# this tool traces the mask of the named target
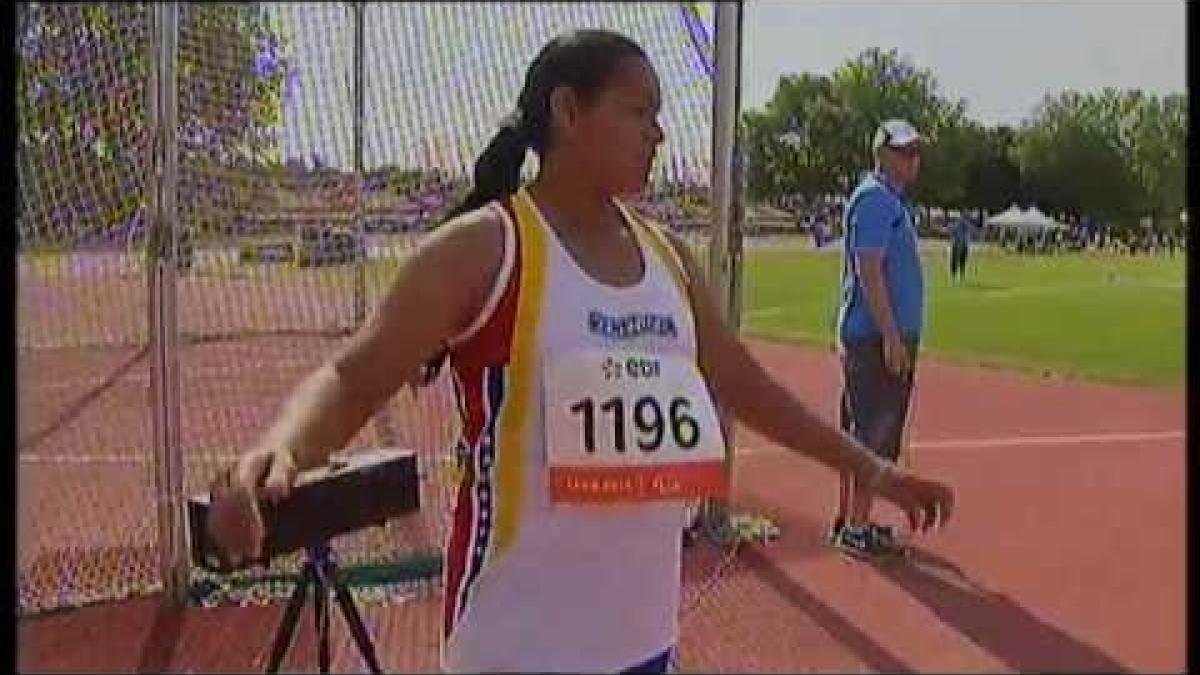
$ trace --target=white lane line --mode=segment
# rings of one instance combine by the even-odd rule
[[[1165,442],[1185,439],[1186,435],[1182,429],[1162,431],[1122,432],[1036,436],[1019,436],[984,438],[974,438],[916,441],[909,444],[910,449],[985,448],[1088,444],[1093,443],[1122,443]],[[735,453],[741,455],[749,455],[763,453],[765,448],[749,446],[736,446]]]
[[[781,314],[787,309],[783,306],[768,306],[760,308],[746,310],[743,314],[747,317],[763,317]]]
[[[930,449],[956,447],[985,448],[1039,445],[1068,445],[1094,443],[1146,442],[1180,440],[1185,438],[1185,432],[1181,430],[1165,431],[1125,432],[1044,436],[1020,436],[996,438],[960,439],[912,442],[909,447],[916,449]]]

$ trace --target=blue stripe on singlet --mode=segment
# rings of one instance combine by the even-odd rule
[[[671,663],[672,652],[674,648],[669,648],[645,661],[625,670],[621,671],[622,673],[637,674],[663,674],[667,673]]]

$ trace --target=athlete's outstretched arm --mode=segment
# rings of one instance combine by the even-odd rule
[[[681,240],[671,234],[671,239],[686,268],[696,323],[700,367],[720,401],[740,421],[778,444],[806,455],[835,470],[853,472],[866,486],[874,485],[879,494],[895,503],[907,512],[914,529],[925,529],[948,518],[952,505],[952,495],[946,487],[896,470],[850,436],[828,424],[771,377],[725,323],[699,267]]]
[[[330,453],[342,447],[402,385],[417,382],[421,367],[452,336],[467,326],[482,306],[500,265],[503,232],[501,223],[490,210],[470,212],[438,228],[402,260],[383,301],[341,351],[305,379],[288,398],[278,419],[256,446],[261,448],[291,452],[300,471],[324,464]]]
[[[210,528],[235,566],[241,559],[256,557],[265,534],[256,499],[261,495],[275,502],[286,496],[298,472],[325,464],[330,454],[344,446],[370,418],[403,384],[417,381],[423,364],[451,338],[467,327],[481,309],[502,262],[503,223],[492,211],[480,210],[463,214],[433,232],[401,262],[386,296],[367,321],[340,352],[301,381],[286,400],[279,415],[257,444],[240,457],[232,480],[232,491],[214,500]]]

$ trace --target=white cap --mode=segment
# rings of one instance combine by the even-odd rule
[[[904,119],[894,118],[885,121],[877,128],[872,146],[876,149],[884,146],[895,148],[904,147],[920,140],[921,136],[914,126]]]

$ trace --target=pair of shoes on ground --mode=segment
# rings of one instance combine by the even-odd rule
[[[894,528],[870,522],[866,524],[855,526],[846,524],[841,518],[836,518],[829,534],[829,541],[835,548],[854,556],[867,559],[890,555],[904,554],[906,548],[896,537]]]

